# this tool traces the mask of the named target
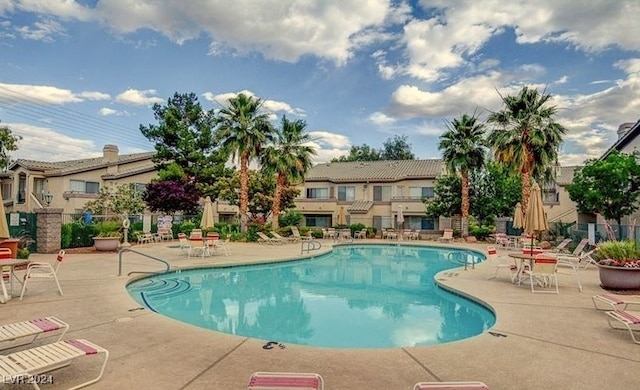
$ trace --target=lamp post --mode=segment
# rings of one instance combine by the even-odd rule
[[[48,193],[44,195],[44,199],[46,203],[46,207],[49,207],[51,202],[52,202],[53,198],[53,194],[50,193],[50,192],[46,192]]]

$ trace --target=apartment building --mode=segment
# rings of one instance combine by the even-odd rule
[[[120,155],[117,145],[106,145],[103,149],[103,156],[94,158],[70,160],[55,162],[47,162],[25,159],[19,159],[12,163],[7,172],[0,175],[2,182],[2,199],[7,212],[32,212],[36,209],[46,207],[61,208],[65,214],[82,212],[86,203],[96,198],[101,187],[110,184],[118,185],[127,182],[143,192],[147,183],[157,176],[152,160],[153,152]]]

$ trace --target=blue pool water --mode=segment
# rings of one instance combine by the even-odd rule
[[[495,324],[495,315],[486,307],[435,286],[434,276],[437,272],[459,266],[447,260],[450,256],[481,261],[483,256],[474,252],[443,248],[389,245],[354,245],[334,248],[332,252],[312,259],[271,264],[190,270],[145,278],[128,285],[128,291],[137,302],[157,312],[175,319],[212,330],[278,342],[337,348],[377,348],[406,347],[444,343],[478,335]]]

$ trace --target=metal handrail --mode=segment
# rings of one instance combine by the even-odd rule
[[[314,250],[318,250],[321,248],[321,244],[319,241],[315,240],[305,240],[301,242],[301,253],[302,255],[305,251],[309,253]]]
[[[162,263],[166,264],[166,268],[164,271],[160,272],[130,271],[127,275],[131,275],[133,273],[150,273],[150,274],[166,272],[170,271],[170,266],[168,262],[164,260],[149,255],[129,248],[122,248],[119,252],[119,265],[118,276],[122,276],[122,261],[123,259],[122,254],[125,252],[132,252]]]
[[[456,252],[453,252],[448,254],[448,259],[451,263],[463,265],[464,263],[464,270],[466,271],[468,268],[469,263],[467,259],[468,252],[464,251],[460,251]],[[475,264],[476,264],[475,260],[471,262],[472,268],[473,269],[475,269]],[[464,256],[464,258],[459,258],[455,259],[452,257],[457,257],[461,255],[462,253]]]

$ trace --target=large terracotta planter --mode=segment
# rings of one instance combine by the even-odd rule
[[[12,252],[12,257],[16,258],[17,254],[19,239],[12,238],[8,238],[1,241],[0,242],[0,247],[7,248],[11,250]]]
[[[616,290],[629,290],[640,289],[640,268],[629,268],[612,266],[602,265],[598,264],[601,286],[604,288]]]
[[[97,251],[114,251],[118,249],[120,242],[120,237],[94,237],[94,245]]]

